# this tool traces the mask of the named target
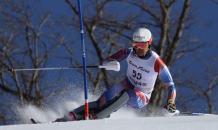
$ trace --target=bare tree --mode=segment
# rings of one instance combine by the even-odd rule
[[[213,2],[217,4],[218,4],[218,1],[216,0],[210,0]]]
[[[49,57],[50,55],[54,55],[55,51],[65,42],[65,38],[54,26],[55,24],[51,18],[51,12],[46,11],[38,7],[37,1],[33,2],[22,0],[18,1],[12,0],[9,0],[0,2],[1,6],[0,14],[1,16],[0,22],[2,26],[0,28],[0,64],[1,68],[0,75],[0,92],[5,94],[1,94],[1,99],[6,99],[10,97],[11,102],[18,103],[22,106],[26,104],[32,104],[37,106],[41,108],[43,107],[43,101],[57,94],[66,93],[68,89],[58,88],[60,89],[54,87],[61,84],[58,83],[59,76],[53,79],[57,81],[57,83],[50,83],[49,86],[44,79],[47,72],[32,71],[20,72],[12,72],[11,69],[14,68],[16,69],[45,67],[50,60]],[[1,120],[4,124],[9,123],[6,115],[9,113],[1,113]],[[9,110],[7,106],[8,104],[2,100],[1,103],[5,107],[1,107],[0,111],[4,111]],[[15,113],[11,113],[12,115]],[[9,120],[12,121],[13,119]]]
[[[180,86],[185,89],[183,90],[182,88],[181,91],[184,94],[179,97],[185,98],[183,97],[188,97],[188,100],[181,100],[181,103],[183,103],[183,105],[181,105],[181,109],[182,108],[186,111],[208,112],[212,114],[214,114],[218,111],[215,111],[214,107],[217,102],[218,76],[217,64],[218,62],[217,57],[211,58],[212,59],[206,61],[202,58],[200,56],[196,56],[201,63],[204,63],[197,65],[202,69],[200,69],[196,72],[189,71],[189,76],[185,79],[185,83],[184,81],[182,86],[181,84]],[[199,102],[202,104],[200,109],[197,107],[190,104],[200,103]],[[184,92],[184,90],[188,91],[186,90],[188,89],[190,93],[190,94]],[[188,109],[184,109],[185,106]]]

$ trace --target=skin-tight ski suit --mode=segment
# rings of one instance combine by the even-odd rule
[[[126,78],[122,81],[106,91],[100,97],[96,102],[97,102],[98,107],[100,107],[105,104],[112,99],[118,94],[122,91],[124,90],[128,93],[129,97],[129,99],[127,103],[130,107],[137,108],[141,108],[147,105],[151,96],[158,74],[165,85],[167,90],[167,100],[171,99],[172,100],[174,101],[176,96],[176,92],[173,80],[169,71],[167,67],[158,54],[157,54],[153,51],[149,50],[149,54],[144,58],[143,59],[139,58],[137,54],[133,50],[133,48],[128,48],[119,51],[106,59],[105,59],[103,63],[107,62],[111,60],[121,61],[125,59],[126,59],[128,65],[127,69]]]

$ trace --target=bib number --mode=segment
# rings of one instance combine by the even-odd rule
[[[133,77],[138,79],[139,81],[142,77],[142,74],[141,73],[137,73],[134,69],[133,72],[132,77],[133,75]]]

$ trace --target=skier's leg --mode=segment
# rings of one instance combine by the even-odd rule
[[[93,111],[94,119],[102,119],[106,117],[112,113],[113,112],[117,110],[125,104],[127,103],[129,105],[134,108],[141,108],[145,106],[149,101],[151,94],[146,94],[140,91],[138,91],[130,89],[125,89],[123,90],[113,98],[109,101],[97,109],[94,109]],[[106,96],[108,91],[106,92],[105,93]],[[121,86],[123,85],[125,84],[121,84]],[[114,90],[114,87],[113,88]]]
[[[83,105],[75,109],[68,113],[68,114],[71,118],[71,120],[84,120],[85,119],[84,114],[85,116],[85,105]],[[94,100],[93,102],[89,102],[89,112],[93,110],[98,108],[97,104]]]
[[[150,98],[151,94],[145,94],[142,92],[130,89],[124,89],[124,90],[117,94],[116,96],[100,107],[99,108],[97,104],[94,100],[94,102],[90,102],[89,105],[90,119],[102,119],[107,117],[113,112],[117,110],[121,107],[126,103],[132,107],[135,108],[141,108],[145,106],[148,102]],[[64,116],[64,118],[61,118],[61,121],[65,121],[80,120],[84,120],[85,107],[83,105],[70,112],[69,115]],[[119,90],[118,88],[117,90]],[[105,93],[107,93],[106,91]],[[73,119],[72,117],[73,115]]]
[[[149,101],[151,94],[146,94],[140,91],[138,91],[130,89],[124,89],[112,99],[97,109],[96,108],[93,112],[94,116],[92,116],[96,119],[102,119],[106,117],[112,113],[113,112],[117,110],[125,104],[129,105],[134,108],[141,108],[145,106]],[[108,93],[106,92],[104,93],[106,93],[105,95]]]
[[[124,90],[122,91],[116,96],[105,104],[97,109],[94,109],[94,110],[90,112],[90,116],[91,115],[93,119],[102,119],[107,117],[112,113],[120,108],[129,100],[129,96],[127,92]]]
[[[109,89],[101,95],[99,99],[96,101],[98,106],[99,107],[103,106],[105,104],[109,101],[111,100],[119,94],[119,93],[125,89],[131,89],[130,87],[126,82],[126,80],[124,80],[122,81]]]
[[[125,89],[123,90],[113,98],[109,101],[97,109],[94,109],[93,111],[94,119],[102,119],[106,117],[123,106],[123,105],[127,103],[129,105],[134,108],[141,108],[145,106],[149,101],[151,94],[146,94],[140,91],[138,91],[130,89]],[[123,88],[126,88],[122,86],[123,85],[125,85],[125,81],[124,84],[120,84]],[[106,96],[108,91],[106,92],[105,93]],[[113,89],[115,88],[114,86]],[[117,90],[119,90],[118,88]]]
[[[129,97],[127,93],[125,92],[121,92],[125,89],[131,89],[126,83],[124,79],[123,81],[114,86],[101,95],[101,97],[95,102],[89,103],[89,111],[90,119],[96,119],[96,118],[100,119],[108,117],[113,112],[120,108],[122,106],[128,101]],[[78,108],[77,108],[69,113],[72,116],[76,118],[76,120],[84,120],[84,113],[85,109],[84,105]]]
[[[126,82],[126,80],[123,80],[123,81],[114,86],[101,95],[99,99],[95,102],[90,102],[89,105],[89,110],[90,118],[96,119],[96,118],[100,119],[108,117],[111,113],[115,111],[124,105],[129,99],[129,98],[128,94],[124,91],[123,90],[127,89],[131,89],[129,85]],[[84,120],[85,106],[83,105],[79,107],[68,113],[68,115],[65,115],[64,118],[61,118],[61,121],[78,120]]]
[[[127,103],[127,105],[128,105],[134,108],[141,108],[147,105],[151,96],[151,93],[147,94],[143,93],[144,92],[134,90],[126,89],[125,91],[129,94],[130,98]]]
[[[61,122],[72,121],[83,120],[85,119],[84,114],[85,116],[85,106],[83,105],[75,109],[67,114],[65,114],[63,118],[59,118],[54,121],[56,122]],[[94,109],[98,108],[98,107],[95,101],[93,102],[89,102],[89,111]]]

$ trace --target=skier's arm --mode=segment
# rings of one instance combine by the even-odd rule
[[[125,48],[127,49],[123,49],[117,52],[111,56],[107,58],[103,61],[103,64],[108,62],[112,60],[115,60],[119,62],[123,60],[124,58],[125,60],[131,51],[131,49],[129,48]]]
[[[154,68],[156,72],[158,72],[159,75],[161,79],[165,85],[167,90],[167,103],[172,101],[173,104],[176,104],[174,103],[176,96],[176,91],[174,83],[170,73],[167,67],[160,57],[158,57],[155,63],[155,67]]]

